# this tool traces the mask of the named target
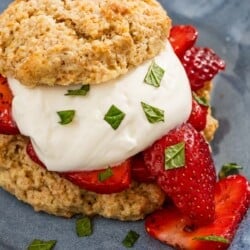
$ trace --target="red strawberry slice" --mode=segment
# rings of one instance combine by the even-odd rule
[[[216,189],[215,196],[215,220],[211,223],[205,226],[193,228],[189,226],[189,223],[183,216],[174,206],[170,206],[156,212],[147,217],[145,224],[146,230],[151,236],[165,243],[180,249],[201,250],[207,249],[211,250],[220,249],[227,249],[230,243],[222,243],[214,241],[198,240],[211,235],[218,239],[221,237],[231,242],[234,236],[239,224],[246,212],[249,206],[249,193],[250,195],[249,184],[245,177],[239,175],[235,175],[226,178],[217,183],[215,189]]]
[[[249,206],[250,198],[250,188],[249,183],[245,177],[240,175],[231,175],[221,180],[216,186],[215,192],[216,214],[217,218],[227,217],[225,216],[231,217],[232,220],[241,221],[245,213]]]
[[[198,32],[193,26],[189,25],[179,25],[173,27],[170,32],[169,40],[176,54],[181,61],[185,69],[189,79],[192,90],[195,91],[203,87],[206,82],[212,80],[217,73],[221,70],[225,70],[225,62],[212,50],[208,48],[198,48],[194,47],[196,41],[198,36]]]
[[[225,70],[225,63],[212,49],[206,48],[202,48],[192,47],[192,48],[186,51],[184,55],[181,59],[181,61],[185,69],[187,74],[190,81],[191,88],[194,92],[195,91],[203,87],[206,82],[212,80],[217,73],[221,70]]]
[[[155,181],[155,180],[154,176],[150,175],[150,173],[146,166],[144,160],[143,155],[144,154],[140,153],[131,158],[131,175],[133,180],[140,182],[151,182]]]
[[[192,111],[190,116],[187,122],[191,124],[197,131],[201,131],[205,129],[206,125],[208,110],[208,106],[205,106],[200,104],[195,100],[193,98],[192,103]]]
[[[58,173],[60,176],[70,181],[74,184],[82,188],[98,193],[105,194],[109,194],[122,191],[128,188],[131,182],[130,160],[126,160],[120,164],[111,168],[111,176],[105,180],[101,181],[99,178],[100,174],[105,173],[105,169],[101,170],[76,172],[70,172]],[[41,161],[37,155],[33,147],[31,142],[29,141],[26,148],[27,153],[33,161],[42,167],[46,169],[46,167]]]
[[[183,125],[171,131],[165,136],[156,142],[144,152],[144,159],[147,167],[152,175],[157,177],[157,182],[160,186],[172,199],[176,205],[184,215],[191,219],[194,224],[206,224],[210,222],[214,219],[214,189],[216,178],[215,168],[208,145],[201,134],[194,129],[191,124],[183,124]],[[166,170],[164,169],[165,161],[164,153],[166,149],[181,142],[185,142],[185,163],[183,167]]]
[[[74,172],[60,173],[60,175],[73,183],[81,188],[88,189],[86,190],[92,191],[103,194],[110,194],[120,192],[126,189],[128,189],[131,182],[130,167],[130,160],[126,160],[118,165],[110,168],[112,172],[112,176],[105,180],[100,182],[99,177],[100,173],[104,173],[106,170],[85,171],[79,172]]]
[[[29,141],[26,147],[26,152],[33,161],[42,167],[46,169],[46,167],[43,163],[39,158],[36,153],[31,142],[32,141]]]
[[[170,32],[170,35],[169,40],[176,54],[179,58],[182,58],[185,52],[189,49],[194,45],[196,41],[198,36],[198,32],[193,26],[189,25],[175,25],[177,26],[173,26]]]
[[[0,133],[3,134],[10,134],[14,135],[19,134],[19,130],[18,130],[17,126],[12,117],[11,110],[12,101],[13,97],[10,89],[8,85],[7,79],[3,77],[0,74]]]

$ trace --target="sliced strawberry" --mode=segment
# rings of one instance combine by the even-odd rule
[[[108,179],[104,181],[100,181],[99,178],[100,173],[102,173],[106,170],[87,171],[79,172],[75,172],[61,173],[60,175],[73,183],[81,188],[88,189],[86,190],[97,192],[95,193],[108,194],[119,192],[120,192],[128,188],[131,182],[130,171],[130,160],[127,160],[125,161],[119,165],[111,168],[112,174],[112,176],[108,178]]]
[[[193,98],[192,103],[192,111],[190,116],[187,122],[191,124],[197,131],[201,131],[205,129],[206,125],[208,110],[208,106],[205,106],[200,104],[195,100]]]
[[[144,154],[140,153],[131,158],[131,175],[133,180],[140,182],[150,182],[155,181],[155,180],[154,176],[152,176],[146,166],[144,160],[143,155]]]
[[[192,47],[192,48],[186,51],[184,55],[181,59],[181,61],[185,69],[187,74],[190,81],[191,88],[194,92],[195,91],[203,87],[206,82],[212,80],[217,73],[221,70],[225,70],[225,63],[212,49],[206,48],[202,48]]]
[[[250,198],[250,188],[249,183],[246,178],[240,175],[231,175],[221,180],[220,180],[216,186],[215,193],[216,213],[216,217],[220,218],[228,216],[233,220],[235,219],[238,221],[242,220],[245,213],[249,206]]]
[[[76,172],[70,172],[58,173],[60,176],[70,181],[74,184],[80,187],[97,193],[108,194],[113,193],[120,192],[128,188],[131,182],[130,165],[130,160],[127,160],[122,163],[116,166],[111,168],[112,177],[111,176],[105,180],[101,181],[99,179],[100,174],[104,173],[105,169],[101,170]],[[38,157],[33,147],[31,142],[28,142],[26,149],[27,153],[33,161],[45,169],[46,167],[41,161]]]
[[[10,89],[8,85],[7,79],[3,77],[0,74],[0,133],[3,134],[10,134],[14,135],[19,134],[19,130],[18,130],[17,126],[12,117],[11,110],[12,101],[13,97]]]
[[[189,25],[179,25],[173,27],[170,32],[169,40],[172,45],[175,52],[181,61],[185,69],[189,79],[192,90],[195,91],[203,87],[206,82],[212,80],[215,75],[221,70],[225,70],[225,63],[212,49],[206,48],[200,48],[194,47],[196,41],[198,36],[198,32],[193,26]]]
[[[205,224],[211,222],[214,218],[214,189],[216,178],[215,168],[208,145],[201,134],[196,131],[190,124],[183,124],[183,125],[171,131],[165,136],[156,142],[144,152],[144,159],[147,167],[152,175],[157,177],[157,182],[160,186],[172,199],[181,212],[192,220],[196,224]],[[185,163],[183,167],[167,170],[165,170],[165,156],[164,158],[165,149],[182,142],[185,142]]]
[[[46,167],[38,157],[35,151],[31,142],[32,141],[29,141],[26,147],[26,153],[28,154],[31,159],[32,160],[39,165],[44,168],[46,168]]]
[[[216,184],[215,203],[215,220],[211,223],[205,226],[197,227],[192,227],[186,219],[174,206],[170,206],[156,212],[147,217],[145,224],[146,230],[151,236],[163,242],[179,249],[202,250],[207,249],[211,250],[220,249],[227,249],[229,245],[228,243],[223,243],[214,241],[200,240],[199,239],[209,236],[213,236],[218,239],[222,238],[231,242],[234,236],[239,224],[246,212],[249,206],[249,186],[248,182],[244,177],[237,175],[225,178]]]
[[[184,53],[194,45],[196,41],[198,36],[198,32],[193,26],[189,25],[175,25],[177,26],[173,26],[170,32],[170,35],[169,40],[177,56],[181,59],[184,54]]]

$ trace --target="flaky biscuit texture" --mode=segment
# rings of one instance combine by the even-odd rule
[[[66,85],[82,83],[97,84],[113,79],[125,73],[131,68],[156,55],[163,49],[171,26],[171,22],[165,11],[157,1],[152,0],[57,0],[15,0],[0,17],[0,73],[8,77],[12,77],[17,79],[27,86],[34,86],[42,84],[51,85]]]

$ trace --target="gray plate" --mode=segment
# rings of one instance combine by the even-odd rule
[[[250,160],[249,150],[250,146],[250,117],[248,108],[250,104],[250,10],[249,0],[236,1],[232,0],[201,0],[197,1],[185,0],[166,1],[162,0],[162,4],[167,8],[175,23],[190,23],[198,27],[200,34],[199,44],[211,47],[227,61],[227,70],[216,78],[212,104],[215,108],[215,115],[220,121],[220,127],[213,144],[214,157],[218,168],[225,162],[236,162],[245,166],[244,173],[250,178],[250,171],[248,167]],[[134,248],[139,250],[154,249],[171,249],[150,238],[144,231],[143,222],[128,223],[98,218],[94,219],[94,233],[91,237],[78,239],[75,234],[74,227],[75,219],[62,219],[42,213],[37,213],[29,206],[19,201],[4,191],[0,189],[0,211],[1,215],[0,226],[0,250],[12,250],[25,249],[30,241],[35,238],[47,240],[54,239],[58,241],[55,249],[75,250],[86,249],[97,250],[112,249],[124,249],[120,243],[128,230],[132,229],[140,233],[140,237]],[[230,250],[250,249],[250,212],[248,217],[243,221],[231,246]],[[6,7],[10,0],[0,0],[0,12]]]

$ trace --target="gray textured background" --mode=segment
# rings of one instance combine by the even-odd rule
[[[168,10],[175,23],[190,23],[198,27],[200,34],[199,41],[200,45],[211,47],[227,61],[227,70],[216,78],[215,90],[213,96],[213,104],[216,116],[220,121],[220,127],[213,144],[214,156],[218,169],[224,162],[237,162],[245,167],[244,173],[250,177],[250,172],[249,168],[250,158],[249,150],[250,146],[250,117],[249,113],[250,99],[250,5],[249,0],[209,0],[201,0],[197,1],[185,0],[165,1],[160,1]],[[0,225],[0,250],[20,250],[25,248],[32,239],[37,238],[48,240],[57,239],[56,250],[80,249],[103,250],[124,249],[120,243],[127,231],[131,229],[140,232],[141,236],[136,245],[133,249],[139,250],[164,249],[171,249],[148,237],[144,231],[143,222],[131,223],[126,223],[98,218],[94,219],[94,233],[91,237],[79,239],[75,234],[74,229],[75,219],[62,219],[42,213],[34,213],[31,207],[18,201],[12,196],[0,189],[0,210],[1,214]],[[230,250],[250,249],[250,211],[241,225]],[[0,12],[6,7],[10,0],[0,0]]]

